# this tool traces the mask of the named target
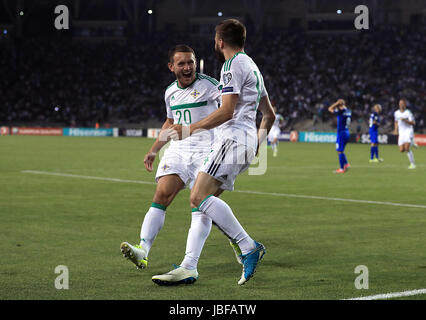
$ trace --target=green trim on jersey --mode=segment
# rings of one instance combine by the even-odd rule
[[[230,71],[231,66],[232,62],[236,56],[240,55],[238,54],[242,54],[246,55],[246,53],[244,52],[237,52],[234,56],[226,61],[225,60],[224,67],[224,71]]]
[[[177,85],[178,88],[183,90],[184,89],[188,88],[194,84],[198,79],[199,81],[198,73],[196,73],[194,81],[189,84],[188,86],[184,87],[180,87],[178,82],[176,79]]]
[[[172,111],[173,110],[183,109],[190,108],[194,108],[198,107],[205,106],[208,104],[208,101],[204,101],[200,102],[184,104],[173,106],[170,107]]]
[[[257,96],[255,110],[257,110],[260,100],[261,91],[260,88],[260,83],[258,75],[256,71],[253,71],[254,74],[256,78],[256,84]]]
[[[176,80],[170,84],[167,88],[166,90],[173,86],[176,82],[177,84],[177,80]]]
[[[168,86],[166,90],[173,86],[175,83],[179,89],[185,89],[191,86],[198,80],[203,79],[210,81],[212,84],[216,86],[219,85],[219,82],[215,79],[209,76],[202,74],[198,74],[200,73],[196,72],[194,81],[186,87],[181,87],[178,82],[177,80],[176,80]]]
[[[204,79],[210,81],[212,84],[217,86],[218,84],[219,86],[219,82],[215,79],[209,76],[201,74],[198,74],[199,79]]]

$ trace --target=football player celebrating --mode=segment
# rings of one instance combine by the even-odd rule
[[[200,167],[210,151],[214,135],[214,130],[205,130],[194,134],[187,139],[178,141],[171,141],[170,145],[165,152],[157,168],[156,179],[157,184],[151,205],[143,220],[140,233],[140,244],[132,245],[127,242],[123,242],[120,247],[123,255],[140,268],[146,268],[148,263],[148,255],[154,240],[164,224],[167,208],[182,188],[192,186]],[[176,80],[165,90],[165,101],[167,116],[159,136],[154,143],[144,159],[144,166],[150,173],[153,169],[153,164],[157,154],[168,141],[168,131],[173,124],[189,125],[206,117],[217,109],[221,101],[219,82],[213,78],[196,72],[196,57],[193,49],[185,45],[178,45],[169,51],[169,59],[168,68],[175,74]],[[202,233],[209,234],[212,223],[210,218],[194,212],[191,227]]]
[[[222,102],[220,108],[201,121],[195,123],[190,126],[190,135],[200,129],[210,129],[220,126],[210,153],[199,172],[191,192],[191,206],[194,211],[211,218],[216,225],[231,239],[237,243],[241,252],[240,256],[243,267],[242,275],[237,284],[242,285],[252,278],[258,264],[266,251],[264,245],[254,240],[241,225],[228,204],[214,195],[224,190],[233,190],[235,180],[238,175],[248,169],[257,152],[259,146],[265,139],[275,120],[275,115],[265,88],[262,75],[254,61],[244,51],[246,32],[246,28],[241,22],[235,19],[228,19],[216,25],[215,44],[215,50],[218,57],[224,63],[221,70]],[[151,280],[160,285],[167,285],[183,283],[192,283],[198,278],[197,263],[193,258],[194,249],[198,249],[198,257],[207,236],[191,228],[188,233],[186,253],[181,265],[168,273],[154,276]],[[256,127],[256,114],[258,110],[262,113],[262,120],[258,131]],[[181,139],[183,131],[179,124],[172,127]]]

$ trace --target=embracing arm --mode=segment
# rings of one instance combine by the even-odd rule
[[[190,125],[190,135],[197,130],[201,129],[208,130],[216,127],[231,119],[232,119],[235,108],[238,101],[239,95],[235,94],[228,94],[222,96],[222,105],[215,111],[205,118],[195,123]]]

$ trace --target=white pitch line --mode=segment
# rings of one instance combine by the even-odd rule
[[[336,201],[358,203],[385,205],[403,207],[421,208],[426,209],[426,205],[409,204],[389,202],[376,201],[366,200],[361,200],[341,198],[330,197],[316,196],[295,194],[275,193],[264,192],[245,190],[234,190],[234,192],[252,194],[272,196],[286,197],[293,198],[299,198],[321,200]],[[137,180],[128,180],[122,179],[80,175],[61,173],[41,171],[29,170],[25,170],[21,173],[26,173],[44,175],[48,175],[66,177],[95,180],[96,180],[125,183],[130,183],[143,184],[154,185],[157,183],[152,182]]]
[[[50,172],[41,171],[29,170],[25,170],[21,172],[23,173],[27,173],[43,175],[48,175],[66,177],[85,179],[92,180],[97,180],[115,182],[128,183],[145,184],[154,185],[157,183],[153,182],[134,180],[128,180],[113,178],[100,177],[92,176],[87,176],[71,174],[60,173]]]
[[[376,300],[389,299],[394,298],[411,296],[415,295],[426,294],[426,289],[419,289],[417,290],[406,291],[400,292],[390,293],[367,296],[355,298],[345,299],[343,300]]]
[[[386,205],[395,206],[407,207],[422,208],[426,209],[426,205],[407,204],[401,203],[388,202],[376,201],[366,200],[348,199],[344,198],[326,197],[321,196],[299,195],[295,194],[275,193],[261,192],[255,191],[239,190],[235,190],[232,192],[237,192],[253,194],[273,196],[289,197],[294,198],[316,199],[319,200],[340,201],[347,202],[363,203],[370,204]]]

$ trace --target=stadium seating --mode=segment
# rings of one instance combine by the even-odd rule
[[[0,77],[0,124],[7,125],[28,122],[53,125],[72,126],[116,125],[156,123],[162,121],[165,116],[163,97],[165,88],[174,78],[167,68],[167,51],[174,44],[187,43],[195,48],[198,58],[204,58],[205,73],[218,77],[220,66],[213,56],[213,40],[189,40],[182,35],[159,33],[151,37],[123,45],[107,43],[83,43],[73,42],[69,39],[25,39],[20,42],[0,42],[0,73],[7,76]],[[325,110],[337,98],[345,98],[353,112],[353,131],[365,129],[369,113],[374,102],[382,104],[385,130],[390,131],[393,124],[393,112],[400,97],[405,97],[417,120],[416,131],[423,132],[424,126],[426,83],[426,58],[423,54],[426,50],[425,26],[414,28],[397,26],[357,33],[353,36],[344,35],[314,36],[277,30],[249,36],[246,49],[261,68],[269,94],[286,120],[286,130],[297,129],[327,128],[334,129],[332,119]]]

